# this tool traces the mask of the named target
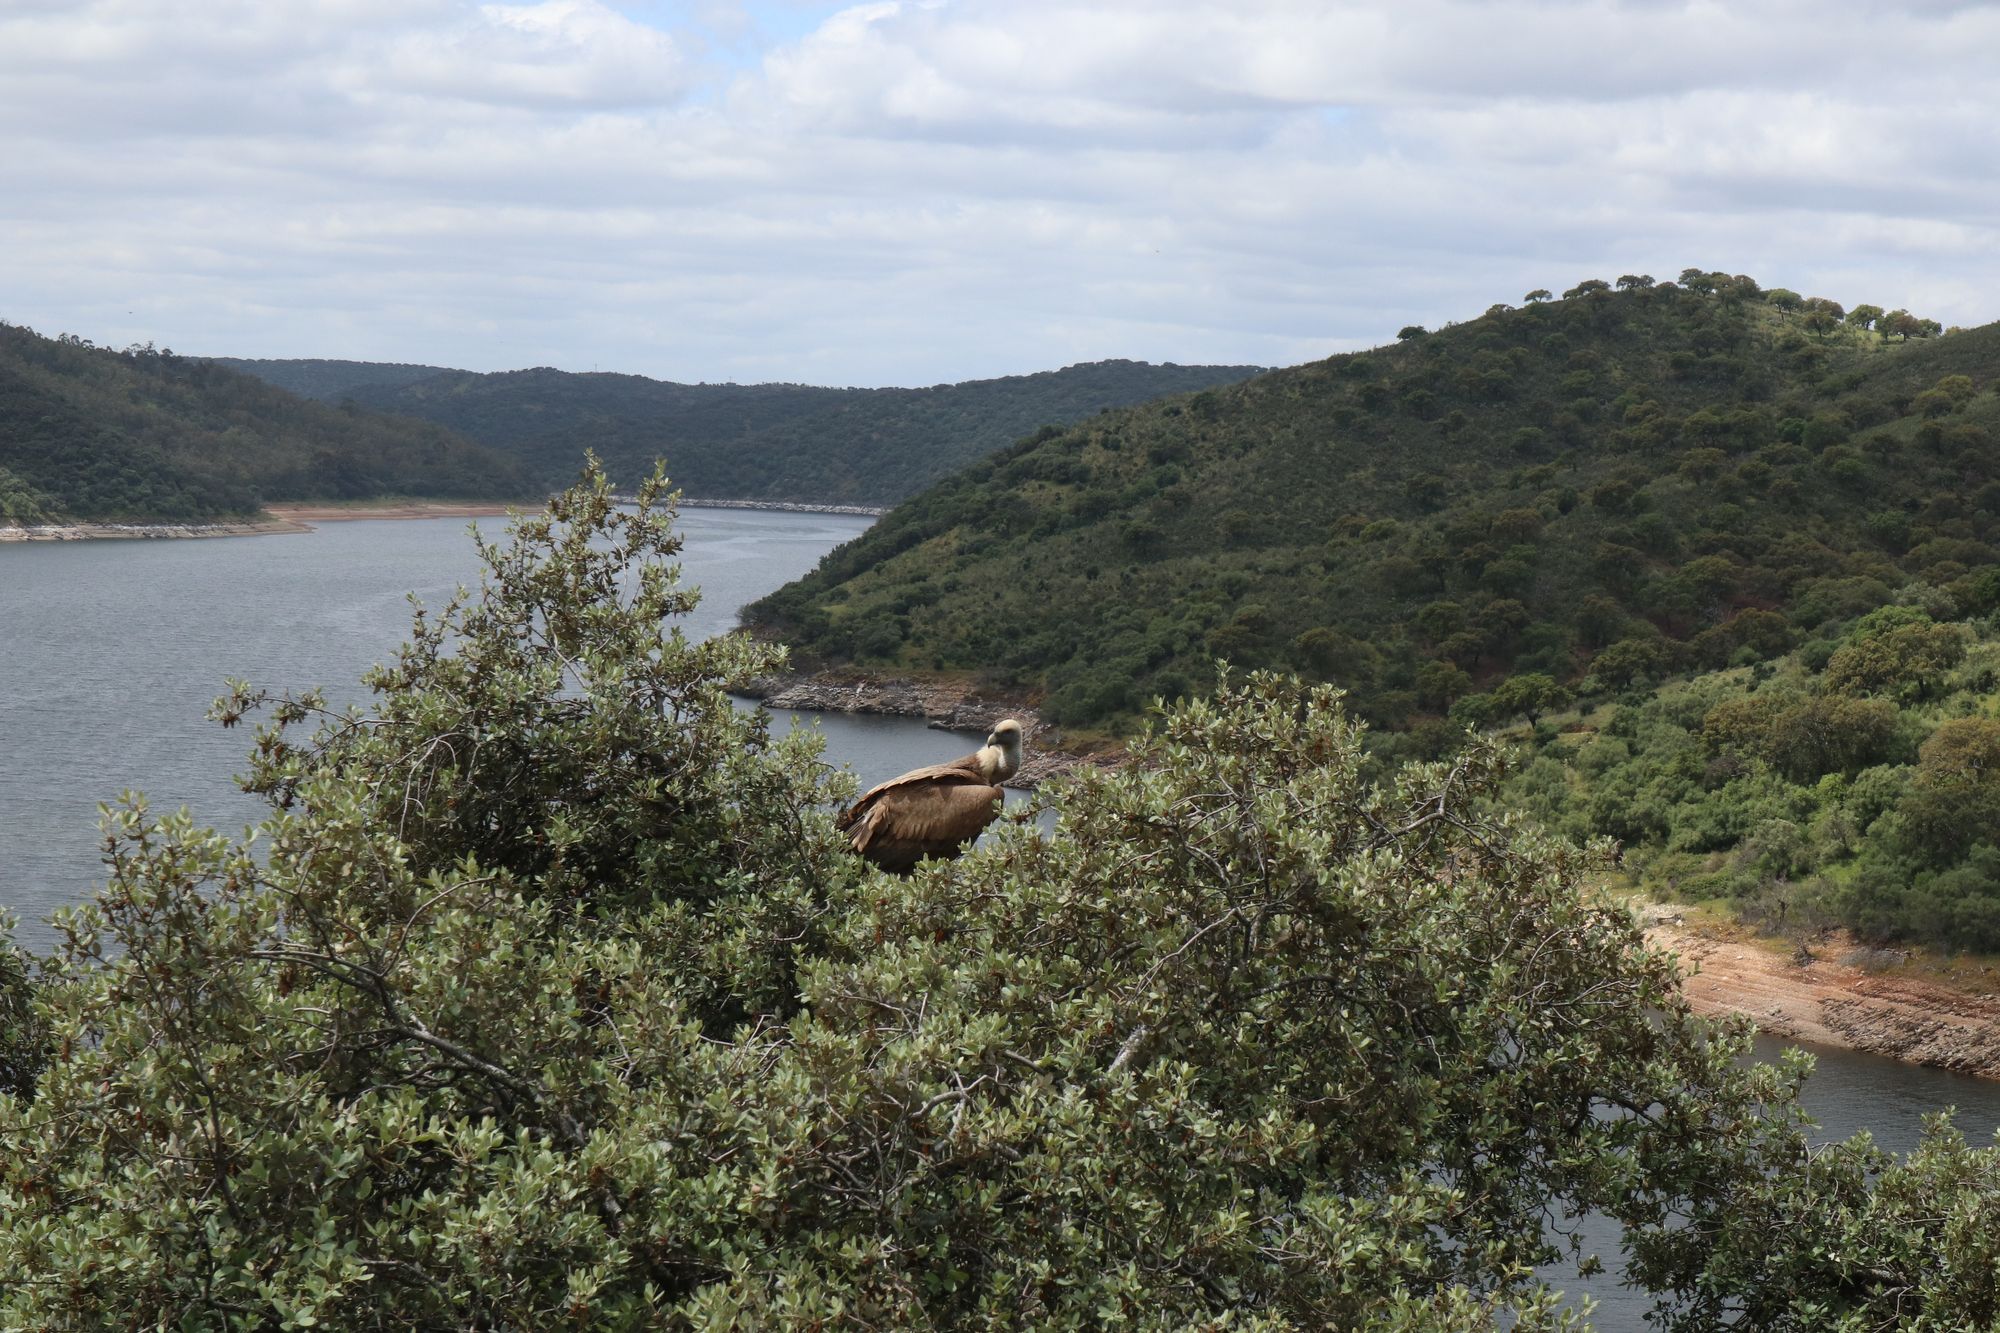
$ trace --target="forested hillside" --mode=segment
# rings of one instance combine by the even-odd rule
[[[595,450],[614,477],[629,483],[647,474],[662,457],[676,485],[695,497],[867,505],[890,505],[1044,425],[1077,422],[1099,411],[1243,379],[1257,367],[1158,365],[1117,359],[1035,374],[914,389],[842,389],[795,385],[680,384],[631,375],[570,373],[546,368],[491,374],[452,371],[406,381],[407,367],[371,367],[354,363],[235,362],[229,364],[323,397],[433,420],[518,456],[544,485],[559,486],[575,476],[586,449]]]
[[[345,500],[394,495],[470,498],[525,498],[536,492],[515,463],[438,426],[304,400],[251,377],[148,346],[115,351],[73,337],[45,338],[23,327],[0,324],[0,522],[25,523],[78,519],[189,522],[254,513],[263,503],[280,500]]]
[[[237,372],[254,376],[297,395],[337,403],[362,388],[397,387],[451,372],[445,367],[400,363],[383,363],[319,358],[261,359],[213,357],[204,359]]]
[[[2000,468],[1989,447],[2000,405],[1989,384],[2000,363],[2000,327],[1929,339],[1836,321],[1744,280],[1690,273],[1689,282],[1611,290],[1601,282],[1430,334],[1408,329],[1402,342],[1043,432],[900,507],[812,575],[757,604],[754,619],[824,661],[977,673],[1004,686],[1047,693],[1054,716],[1075,724],[1129,721],[1150,696],[1200,689],[1216,656],[1341,682],[1376,725],[1402,729],[1445,717],[1454,702],[1524,675],[1584,689],[1625,687],[1682,667],[1782,652],[1805,630],[1874,609],[1914,582],[1972,597],[1966,577],[1993,556]]]
[[[1535,759],[1509,796],[1571,835],[1613,835],[1653,888],[1732,902],[1775,923],[1845,922],[1871,934],[2000,948],[2000,724],[1993,723],[2000,542],[2000,325],[1946,334],[1916,318],[1760,290],[1750,279],[1690,272],[1678,284],[1592,283],[1434,333],[1408,329],[1400,343],[1044,433],[905,504],[807,578],[754,606],[751,618],[823,662],[961,673],[1043,697],[1056,721],[1124,728],[1150,698],[1204,691],[1218,657],[1343,684],[1389,754],[1437,753],[1470,727],[1528,726]],[[1653,694],[1663,680],[1713,673]]]

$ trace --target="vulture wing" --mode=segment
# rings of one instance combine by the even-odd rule
[[[836,820],[836,827],[844,831],[852,827],[870,807],[888,792],[916,784],[931,784],[946,786],[966,784],[985,785],[985,780],[974,755],[957,760],[913,770],[879,784],[867,791]]]
[[[955,773],[945,780],[898,782],[872,796],[852,822],[851,843],[854,850],[891,873],[906,874],[924,857],[954,857],[999,815],[1005,797],[1002,788],[964,779]]]
[[[907,874],[923,857],[954,857],[1000,813],[1004,791],[986,780],[976,754],[948,763],[917,769],[872,788],[836,820],[837,827],[849,833],[852,849],[883,869],[896,874]]]

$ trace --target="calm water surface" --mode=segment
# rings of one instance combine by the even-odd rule
[[[477,577],[478,565],[464,519],[332,522],[309,534],[227,539],[0,544],[0,903],[21,918],[18,940],[32,949],[49,945],[48,912],[86,897],[100,880],[97,806],[126,790],[143,791],[157,810],[187,805],[200,821],[233,833],[258,819],[261,806],[234,788],[251,738],[205,721],[205,710],[231,676],[277,690],[322,686],[336,705],[361,698],[361,673],[390,656],[409,630],[411,593],[432,607]],[[740,606],[813,568],[823,554],[867,528],[864,517],[689,508],[680,517],[685,578],[704,592],[685,629],[700,638],[732,628]],[[829,738],[829,758],[848,764],[865,784],[966,752],[969,739],[900,719],[827,715],[815,719]],[[506,520],[481,519],[481,531],[498,537]]]
[[[390,654],[409,628],[409,593],[434,606],[478,572],[463,520],[333,522],[310,534],[227,540],[0,544],[0,903],[21,917],[20,942],[46,948],[48,912],[88,896],[99,879],[96,805],[127,789],[144,790],[157,809],[187,805],[201,821],[232,831],[255,821],[260,807],[233,787],[249,737],[204,721],[205,708],[232,675],[278,690],[322,686],[336,704],[359,698],[361,672]],[[701,637],[731,628],[739,606],[811,569],[827,551],[865,530],[865,517],[689,508],[681,516],[686,577],[705,592],[687,630]],[[1978,1142],[2000,1125],[2000,1085],[1834,1050],[1823,1052],[1806,1101],[1832,1138],[1868,1128],[1883,1146],[1903,1152],[1915,1143],[1924,1113],[1958,1106],[1961,1127]],[[966,752],[969,740],[901,719],[820,715],[832,759],[850,765],[864,784]],[[1571,1284],[1589,1290],[1602,1302],[1596,1322],[1604,1329],[1638,1328],[1643,1307],[1606,1278]],[[1607,1259],[1615,1260],[1615,1236],[1597,1239]],[[497,536],[505,521],[491,518],[481,528]]]

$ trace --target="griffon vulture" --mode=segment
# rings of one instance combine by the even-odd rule
[[[1001,784],[1020,770],[1022,757],[1020,724],[1011,718],[996,723],[983,748],[958,760],[914,770],[873,787],[840,816],[835,826],[850,834],[852,849],[889,873],[908,875],[919,860],[929,857],[953,859],[999,814],[1004,798]]]

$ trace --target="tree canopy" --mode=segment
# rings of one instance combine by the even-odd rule
[[[691,644],[672,623],[691,604],[656,488],[623,512],[597,477],[483,552],[481,589],[424,614],[398,658],[373,672],[368,711],[233,687],[215,711],[226,725],[267,710],[246,782],[271,802],[255,848],[132,803],[108,812],[108,881],[97,901],[60,917],[61,950],[37,974],[1,973],[0,1325],[45,1328],[1033,1327],[1535,1329],[1568,1323],[1531,1268],[1564,1252],[1560,1219],[1590,1209],[1614,1216],[1669,1329],[1962,1327],[1995,1314],[1990,1239],[1967,1222],[1990,1195],[1993,1158],[1939,1130],[1920,1159],[1894,1166],[1862,1144],[1812,1151],[1795,1105],[1799,1069],[1743,1068],[1744,1029],[1697,1021],[1627,914],[1584,891],[1597,857],[1481,812],[1499,768],[1488,747],[1364,780],[1359,730],[1333,689],[1256,673],[1167,711],[1119,771],[1087,773],[1043,793],[1055,830],[1013,820],[965,858],[894,881],[844,853],[825,808],[852,786],[725,692],[773,655],[741,637]]]

